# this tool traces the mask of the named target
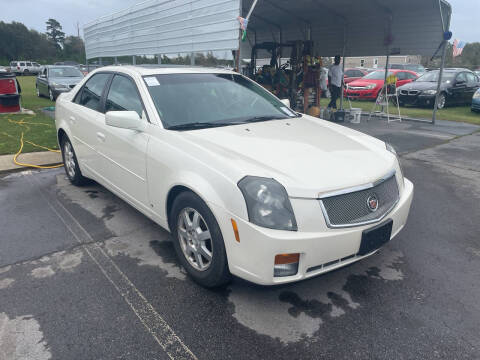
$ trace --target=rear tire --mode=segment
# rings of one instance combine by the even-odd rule
[[[67,176],[72,184],[76,186],[80,186],[88,183],[88,179],[83,176],[80,169],[77,158],[72,145],[68,137],[66,135],[61,138],[61,147],[62,157],[65,169]]]
[[[181,193],[175,198],[170,215],[170,228],[172,231],[174,247],[177,255],[182,265],[193,280],[202,286],[210,288],[217,287],[227,284],[231,279],[231,275],[228,269],[228,265],[223,236],[214,215],[202,199],[192,192],[187,191]]]

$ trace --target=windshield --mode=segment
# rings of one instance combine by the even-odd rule
[[[362,78],[365,79],[380,80],[384,80],[385,78],[385,71],[375,71],[369,74]],[[388,76],[392,75],[394,73],[392,72],[388,72]]]
[[[296,117],[296,114],[262,87],[240,75],[232,74],[164,74],[166,75],[146,76],[144,78],[157,110],[165,127],[171,129],[180,128],[185,129],[218,126],[222,126],[257,121],[263,121]]]
[[[438,82],[439,72],[440,71],[431,71],[426,73],[417,79],[416,82]],[[448,72],[444,72],[443,74],[442,81],[444,82],[448,82],[452,81],[455,77],[455,73]]]
[[[419,65],[407,65],[409,64],[405,65],[405,69],[419,73],[421,73],[425,72],[425,68],[423,66]]]
[[[50,68],[49,71],[49,76],[52,78],[74,77],[83,77],[83,75],[78,69],[71,67],[60,67],[56,68]]]

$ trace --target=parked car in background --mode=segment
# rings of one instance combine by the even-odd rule
[[[30,61],[14,61],[10,62],[10,71],[18,75],[35,75],[39,74],[42,70],[42,67],[37,63]]]
[[[163,227],[172,231],[173,245],[180,262],[194,280],[207,287],[219,286],[228,282],[232,274],[258,284],[273,285],[303,280],[350,264],[373,254],[400,232],[406,223],[413,196],[413,184],[404,177],[394,149],[383,141],[340,125],[297,113],[258,84],[237,73],[220,69],[134,67],[130,66],[111,66],[94,71],[70,93],[60,96],[56,105],[55,120],[67,176],[74,185],[80,185],[87,178],[94,179]]]
[[[421,76],[422,75],[427,71],[422,65],[418,64],[390,64],[389,67],[389,69],[396,69],[409,70],[414,72],[418,74],[417,75]]]
[[[448,68],[444,70],[438,104],[439,110],[450,105],[460,105],[471,104],[473,95],[480,86],[478,76],[468,69]],[[433,70],[426,73],[414,82],[398,88],[399,101],[400,105],[434,106],[437,89],[439,70]]]
[[[367,75],[362,78],[349,83],[345,90],[345,96],[346,96],[352,99],[368,99],[372,100],[377,98],[380,91],[384,84],[385,76],[385,70],[377,70]],[[397,77],[397,87],[411,82],[418,78],[417,74],[411,71],[391,69],[388,72],[387,76],[394,75]]]
[[[472,100],[471,110],[475,112],[480,112],[480,89],[478,89],[474,94]]]
[[[50,100],[55,101],[59,94],[70,91],[78,83],[85,77],[79,69],[73,66],[65,66],[47,65],[42,73],[36,78],[36,91],[38,97],[44,96],[48,96]]]
[[[478,76],[480,77],[480,70],[475,70],[474,73]]]
[[[0,66],[0,73],[8,73],[10,72],[10,68],[2,66]]]
[[[344,76],[344,83],[347,84],[351,82],[359,79],[363,77],[369,73],[366,70],[357,68],[348,68],[350,69],[345,69]]]

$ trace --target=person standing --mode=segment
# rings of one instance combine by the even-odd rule
[[[330,65],[328,76],[328,84],[331,95],[331,100],[329,104],[328,103],[328,108],[332,108],[337,109],[336,103],[341,94],[341,89],[344,75],[343,74],[343,70],[341,65],[340,67],[340,60],[341,58],[338,54],[334,59],[334,65]]]

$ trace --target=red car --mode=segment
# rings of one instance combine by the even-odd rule
[[[350,82],[346,88],[344,95],[352,99],[376,99],[380,91],[384,84],[385,74],[385,70],[378,70],[367,75],[360,79]],[[395,74],[397,78],[397,88],[413,81],[419,77],[415,72],[407,70],[389,69],[388,76]]]
[[[362,78],[368,74],[368,71],[364,69],[350,68],[349,69],[345,69],[344,78],[344,82],[345,84],[349,84],[349,83],[359,79]]]

